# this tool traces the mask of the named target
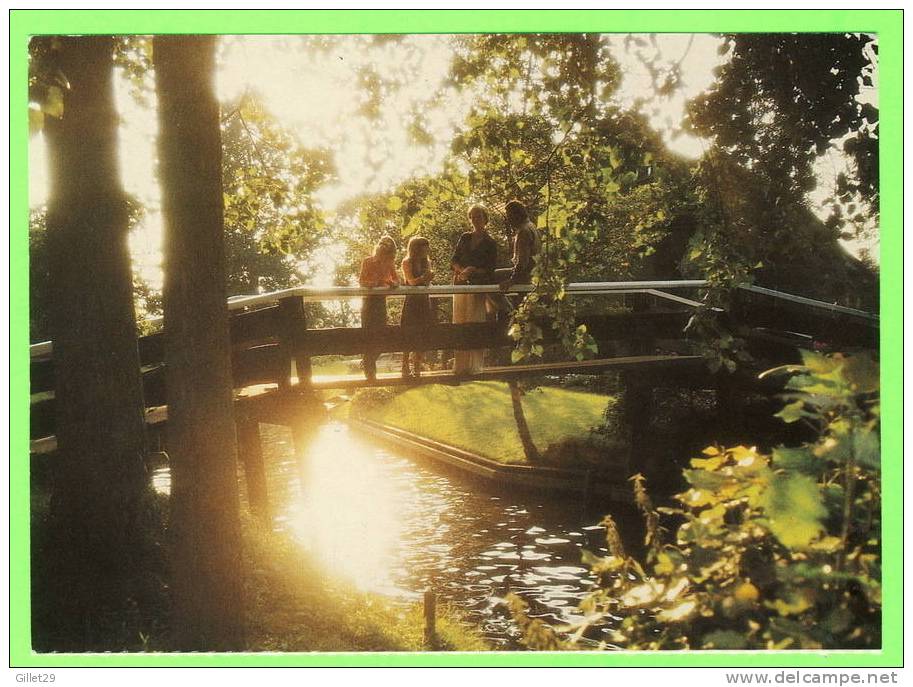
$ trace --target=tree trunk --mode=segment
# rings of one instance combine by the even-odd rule
[[[215,36],[156,36],[153,45],[160,127],[159,150],[165,232],[164,316],[169,417],[168,429],[172,475],[172,516],[174,543],[174,610],[177,648],[184,650],[235,650],[243,647],[243,627],[237,450],[233,413],[228,316],[226,301],[219,107],[213,91]]]
[[[541,462],[541,457],[538,450],[533,442],[522,405],[522,396],[517,381],[512,380],[507,382],[510,390],[513,411],[518,433],[524,452],[527,462],[531,464]]]
[[[64,92],[64,110],[61,118],[47,117],[44,130],[49,152],[50,190],[47,225],[51,330],[55,368],[56,428],[59,455],[51,505],[51,547],[48,551],[63,578],[54,578],[61,599],[50,604],[53,622],[78,627],[78,634],[67,638],[76,649],[105,645],[104,615],[124,601],[125,585],[136,562],[138,535],[137,521],[146,487],[143,406],[128,242],[128,205],[119,181],[117,150],[117,118],[112,91],[113,39],[109,36],[56,38],[56,63],[70,84]]]

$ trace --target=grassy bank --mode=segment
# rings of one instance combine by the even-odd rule
[[[508,386],[504,383],[485,381],[454,386],[430,385],[412,388],[401,393],[376,396],[372,399],[365,398],[352,410],[360,417],[393,426],[509,464],[525,463],[525,459],[516,429]],[[523,408],[535,443],[541,451],[568,439],[587,435],[590,430],[601,425],[607,405],[616,401],[611,396],[541,386],[523,395]]]

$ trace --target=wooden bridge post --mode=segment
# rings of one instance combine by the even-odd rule
[[[438,646],[438,639],[436,629],[436,596],[432,588],[430,587],[425,590],[423,597],[424,605],[424,627],[423,638],[426,649],[431,650],[437,650]]]
[[[244,470],[248,499],[251,510],[256,516],[267,519],[271,516],[267,485],[265,465],[262,452],[258,417],[243,413],[236,416],[236,425],[239,451]]]
[[[620,376],[623,387],[623,403],[622,416],[629,436],[632,454],[636,452],[639,446],[648,441],[653,412],[653,376],[634,369],[623,372]],[[655,342],[652,336],[652,329],[637,325],[635,338],[629,342],[629,355],[649,355],[654,352]],[[634,313],[647,313],[653,309],[653,296],[646,293],[635,293],[627,296],[627,302]]]
[[[291,384],[290,377],[292,361],[294,360],[299,386],[310,387],[312,371],[310,357],[306,355],[300,355],[296,346],[297,332],[307,328],[307,319],[302,296],[290,296],[279,300],[280,323],[280,344],[286,364],[283,375],[279,381],[279,389],[285,391],[290,390]]]

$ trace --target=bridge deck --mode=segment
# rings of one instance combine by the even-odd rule
[[[686,355],[644,355],[578,361],[558,362],[487,367],[476,373],[457,375],[448,370],[426,371],[420,378],[406,377],[393,373],[380,373],[374,381],[366,380],[363,375],[314,375],[309,386],[297,385],[292,387],[292,393],[280,391],[276,384],[259,384],[236,390],[235,401],[241,403],[282,403],[284,399],[302,398],[302,392],[311,389],[316,391],[394,386],[412,386],[430,384],[445,384],[456,385],[475,381],[508,380],[532,376],[568,374],[575,373],[590,374],[610,369],[688,367],[697,368],[703,364],[702,356]],[[56,449],[56,437],[52,435],[31,440],[29,453],[36,454],[50,453]],[[147,425],[159,425],[167,420],[167,406],[161,405],[145,409],[145,420]]]
[[[379,373],[374,381],[368,380],[362,375],[314,375],[309,386],[316,390],[325,390],[345,388],[360,388],[390,386],[411,386],[423,384],[456,384],[473,381],[508,380],[540,375],[589,374],[615,368],[644,367],[659,367],[671,365],[699,365],[703,360],[701,356],[689,355],[644,355],[588,360],[485,367],[481,371],[471,374],[455,374],[447,369],[424,372],[419,378],[411,377],[404,378],[398,373]]]

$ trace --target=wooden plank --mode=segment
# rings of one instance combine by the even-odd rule
[[[232,352],[232,362],[233,384],[235,388],[241,388],[253,385],[277,383],[283,375],[288,376],[287,360],[280,345],[276,343],[258,346],[242,350],[236,350]]]
[[[165,371],[164,364],[160,364],[144,371],[142,376],[144,397],[144,403],[146,407],[150,407],[162,405],[166,403]]]
[[[279,305],[275,305],[247,312],[233,312],[229,320],[231,341],[233,346],[239,347],[249,343],[258,344],[262,342],[278,340],[281,317]]]
[[[406,350],[464,350],[510,346],[514,342],[506,335],[506,325],[494,322],[456,324],[446,323],[404,328],[394,325],[373,329],[369,332],[359,328],[333,328],[313,330],[300,330],[295,333],[295,347],[299,353],[313,356],[322,355],[356,355],[364,353],[368,346],[383,352],[396,352]],[[681,311],[645,311],[641,312],[623,312],[583,316],[577,322],[587,326],[588,330],[597,341],[613,341],[660,338],[667,339],[681,338],[690,313]],[[543,331],[545,343],[554,343],[558,338],[547,322],[538,322]]]
[[[163,332],[156,333],[139,337],[137,341],[140,359],[140,364],[144,366],[161,364],[164,360],[165,337]]]
[[[301,354],[313,356],[326,355],[355,355],[364,353],[369,346],[381,352],[391,352],[407,350],[420,350],[489,348],[510,344],[503,325],[495,322],[457,324],[443,323],[428,326],[402,327],[395,325],[373,328],[369,331],[361,328],[338,328],[298,331],[295,335],[295,347]]]
[[[258,419],[241,414],[236,416],[236,422],[239,457],[244,468],[245,479],[249,506],[255,515],[268,520],[270,516],[270,511],[265,464],[263,457]]]
[[[359,298],[369,295],[383,295],[397,297],[427,294],[433,296],[464,294],[500,293],[500,287],[495,284],[488,285],[433,285],[429,287],[370,288],[362,287],[294,287],[271,293],[230,298],[228,308],[232,310],[258,305],[275,303],[285,297],[296,296],[302,297],[307,301],[327,301]],[[653,280],[651,281],[575,282],[567,285],[566,292],[570,294],[604,293],[609,292],[655,289],[706,288],[707,280]],[[533,290],[532,285],[514,285],[507,293],[526,293]]]

